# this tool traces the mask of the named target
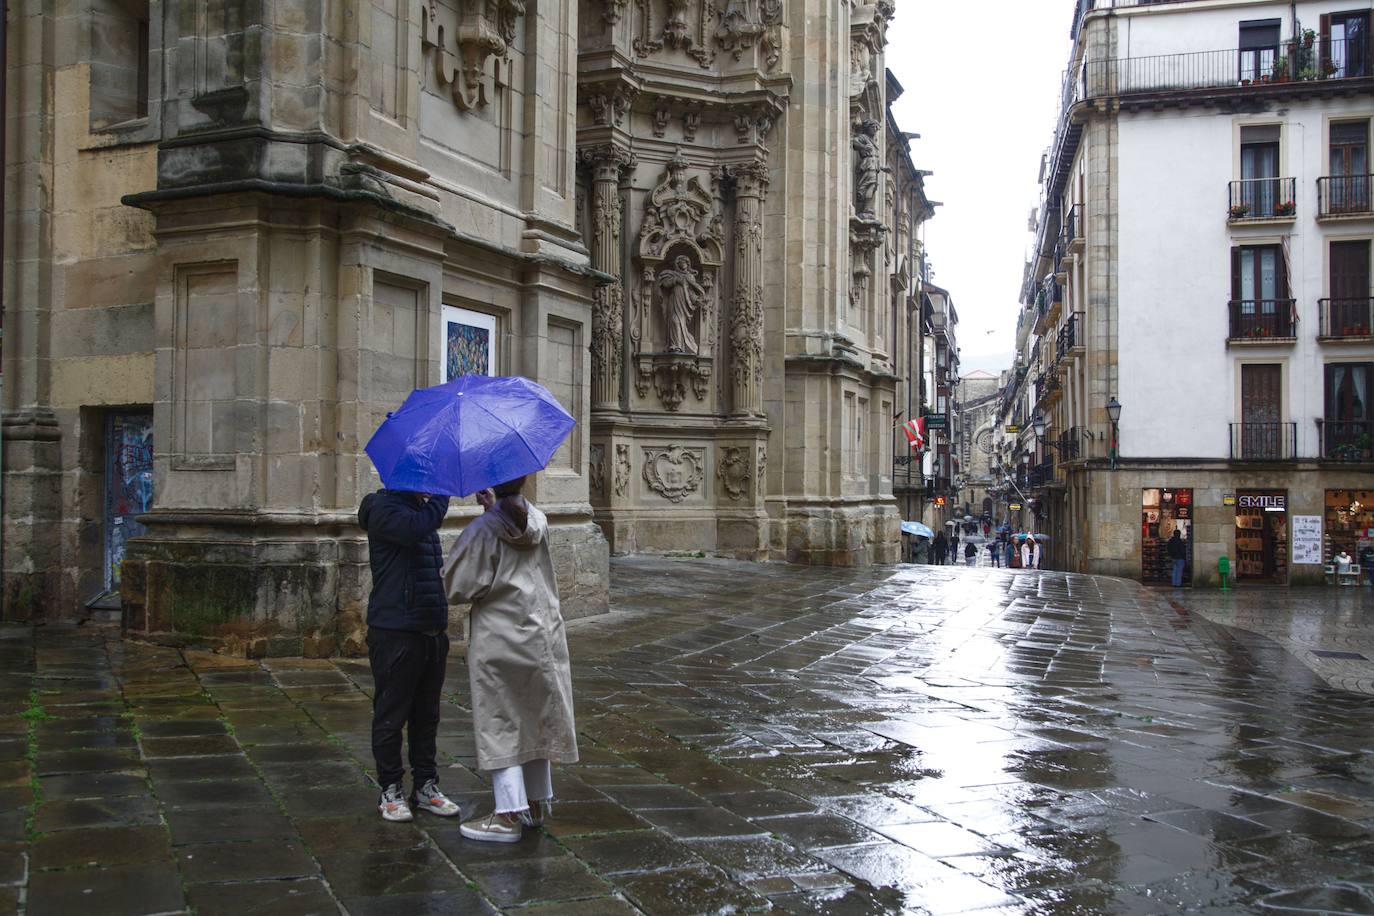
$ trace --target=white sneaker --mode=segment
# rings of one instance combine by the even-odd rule
[[[407,822],[413,820],[413,815],[406,801],[400,784],[394,784],[384,788],[379,800],[378,808],[384,820],[394,822]]]
[[[460,832],[466,838],[481,842],[518,843],[522,836],[522,828],[518,816],[512,817],[493,813],[481,818],[475,818],[461,825]]]
[[[453,817],[462,814],[459,805],[446,797],[439,788],[437,781],[429,778],[411,797],[411,805],[415,810],[424,811],[442,817]]]

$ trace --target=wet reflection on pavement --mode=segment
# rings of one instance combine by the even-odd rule
[[[770,909],[794,913],[983,913],[1374,912],[1374,698],[1333,688],[1272,640],[1210,622],[1179,597],[1100,577],[939,567],[846,571],[634,558],[613,563],[613,614],[569,626],[583,760],[554,774],[559,803],[549,824],[515,846],[484,847],[460,837],[456,824],[429,817],[412,825],[380,824],[367,778],[369,685],[366,661],[242,660],[122,643],[110,634],[54,629],[3,629],[3,762],[0,903],[35,914],[68,912],[329,913],[723,913]],[[462,658],[453,658],[440,744],[445,788],[469,810],[491,805],[474,760]]]

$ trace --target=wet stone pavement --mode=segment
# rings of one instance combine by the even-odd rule
[[[1183,598],[1091,576],[919,566],[858,572],[700,561],[627,559],[613,564],[615,613],[570,626],[583,760],[554,773],[560,801],[549,824],[512,847],[466,842],[450,820],[384,825],[375,813],[368,741],[370,681],[365,661],[239,660],[130,643],[91,628],[0,628],[0,910],[47,914],[483,914],[899,913],[1374,912],[1374,698],[1332,688],[1275,642],[1192,614]],[[440,744],[443,785],[470,811],[491,805],[474,763],[463,660],[452,658]]]

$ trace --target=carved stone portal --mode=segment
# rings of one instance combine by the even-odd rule
[[[685,448],[674,444],[664,448],[646,448],[643,476],[648,487],[673,503],[681,503],[691,494],[697,492],[704,477],[704,448]]]

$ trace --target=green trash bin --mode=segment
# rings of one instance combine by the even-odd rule
[[[1231,569],[1230,558],[1224,555],[1219,557],[1218,562],[1218,570],[1221,581],[1221,588],[1223,592],[1229,590],[1228,581]]]

